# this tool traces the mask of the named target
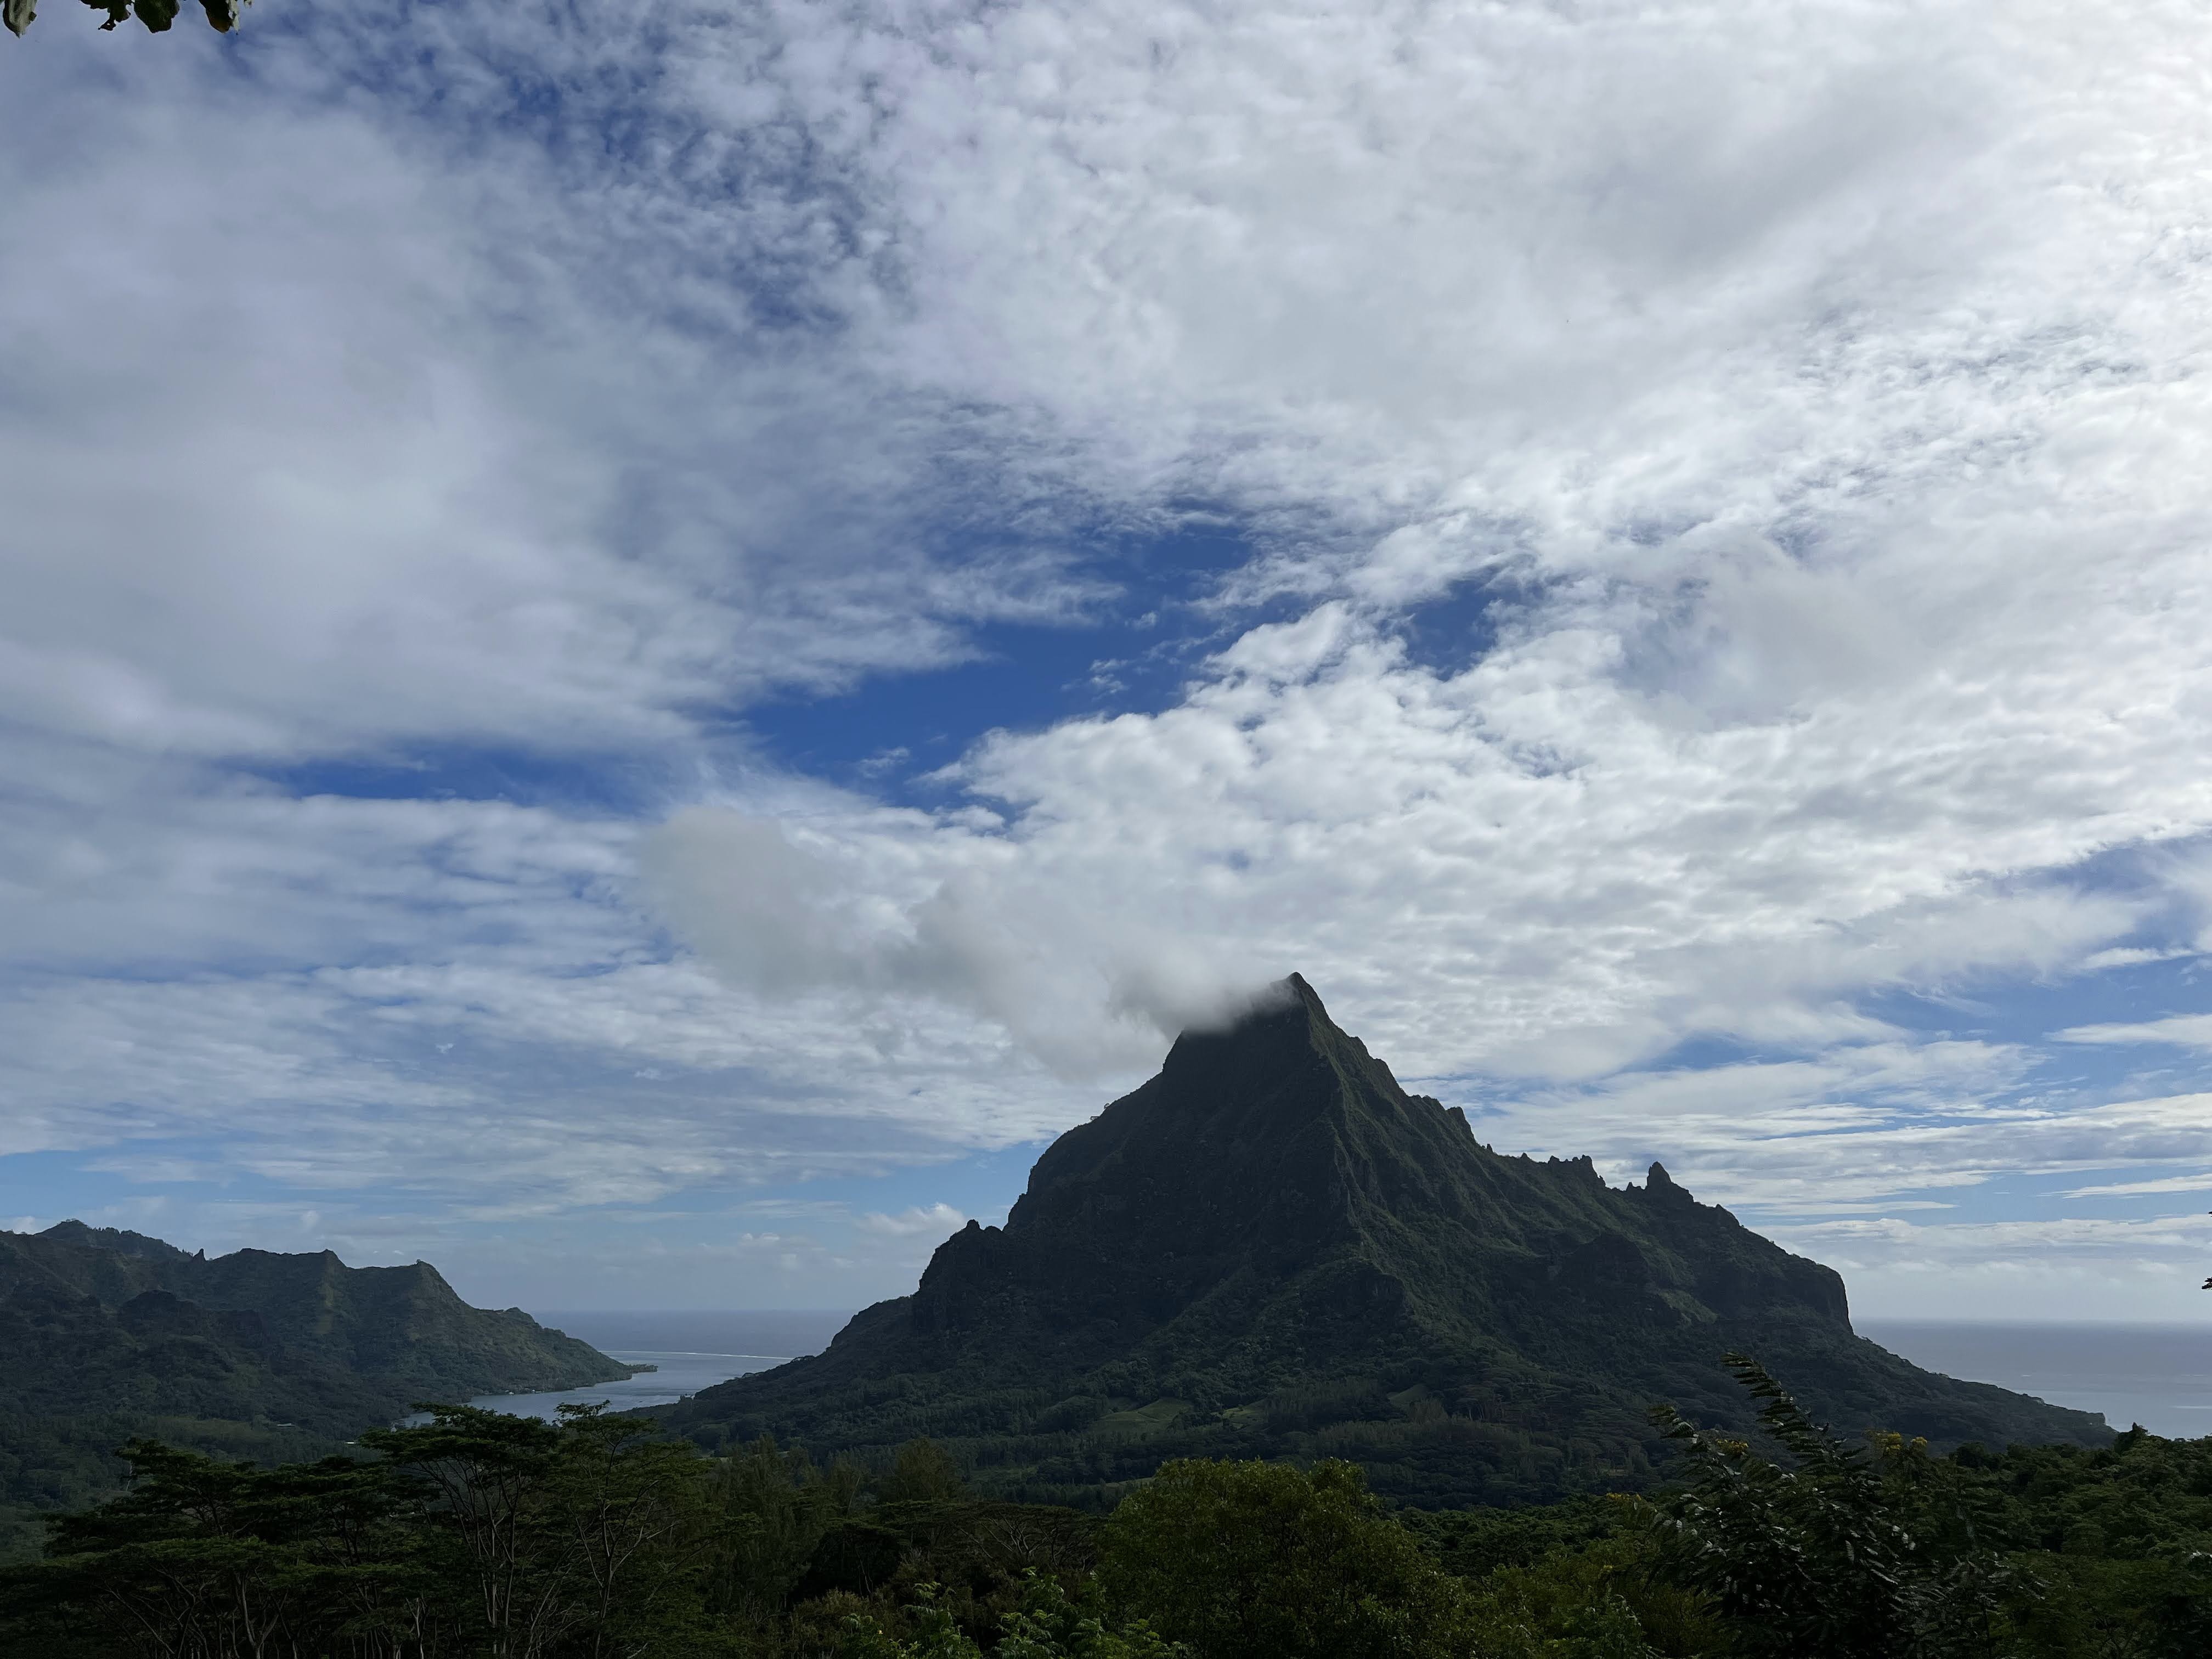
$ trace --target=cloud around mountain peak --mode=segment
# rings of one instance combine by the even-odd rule
[[[369,21],[325,8],[217,42],[46,40],[0,64],[28,147],[8,180],[0,493],[10,504],[0,685],[6,694],[9,1152],[100,1158],[141,1173],[114,1200],[203,1204],[211,1235],[328,1216],[396,1251],[454,1257],[420,1214],[562,1213],[945,1158],[1048,1134],[1292,964],[1502,1145],[1597,1153],[1617,1179],[1659,1153],[1703,1194],[1810,1204],[1847,1137],[1851,1203],[2087,1168],[2097,1125],[2112,1170],[2066,1187],[2152,1188],[2212,1151],[2176,1110],[2202,1084],[2193,963],[2209,933],[2204,441],[2206,116],[2185,7],[1428,7],[632,9],[618,15],[463,3]],[[1020,659],[1030,702],[907,693]],[[778,744],[779,714],[835,700],[852,738]]]

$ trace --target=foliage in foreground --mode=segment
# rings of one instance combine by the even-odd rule
[[[2014,1448],[1997,1457],[1970,1445],[1948,1459],[1930,1458],[1924,1443],[1878,1432],[1853,1447],[1814,1421],[1751,1359],[1730,1355],[1725,1362],[1760,1403],[1759,1421],[1779,1460],[1744,1442],[1701,1432],[1662,1407],[1653,1416],[1688,1452],[1678,1486],[1656,1502],[1632,1501],[1644,1524],[1645,1575],[1702,1597],[1727,1637],[1723,1652],[1761,1659],[1982,1659],[1985,1656],[2089,1656],[2175,1659],[2212,1653],[2212,1441],[2168,1442],[2133,1429],[2109,1449]]]
[[[1923,1445],[1881,1435],[1851,1445],[1814,1423],[1754,1364],[1732,1362],[1759,1404],[1760,1441],[1723,1438],[1657,1413],[1682,1451],[1676,1483],[1658,1498],[1593,1498],[1512,1510],[1388,1511],[1354,1465],[1181,1461],[1164,1466],[1109,1516],[974,1498],[942,1448],[917,1441],[872,1474],[845,1462],[825,1469],[764,1439],[720,1459],[589,1411],[553,1425],[459,1407],[367,1438],[373,1456],[261,1469],[142,1441],[127,1450],[137,1478],[124,1498],[52,1522],[46,1559],[0,1574],[0,1650],[66,1659],[133,1656],[344,1659],[2201,1659],[2212,1650],[2212,1444],[2127,1433],[2108,1449],[2050,1446],[1931,1457]]]
[[[1705,1594],[1730,1625],[1744,1653],[1780,1659],[1810,1653],[1869,1659],[1979,1652],[2018,1573],[1995,1551],[1990,1505],[1960,1467],[1929,1458],[1924,1443],[1876,1435],[1869,1448],[1850,1447],[1817,1425],[1751,1360],[1732,1356],[1727,1363],[1760,1404],[1759,1425],[1789,1460],[1775,1463],[1744,1441],[1703,1433],[1663,1407],[1657,1420],[1689,1450],[1686,1488],[1647,1510],[1660,1547],[1658,1567],[1670,1579]]]
[[[695,1455],[592,1409],[567,1408],[560,1426],[464,1407],[437,1408],[430,1423],[364,1436],[378,1461],[341,1458],[264,1470],[142,1441],[125,1449],[136,1480],[125,1498],[54,1522],[46,1559],[6,1574],[3,1607],[26,1650],[59,1654],[416,1656],[681,1653],[696,1632],[698,1580],[707,1545],[705,1486]]]
[[[1472,1651],[1478,1642],[1474,1606],[1463,1583],[1443,1571],[1411,1533],[1386,1517],[1356,1466],[1330,1460],[1307,1472],[1277,1464],[1174,1462],[1121,1504],[1105,1527],[1103,1578],[1116,1602],[1144,1610],[1208,1659],[1269,1659],[1306,1654],[1364,1659]]]

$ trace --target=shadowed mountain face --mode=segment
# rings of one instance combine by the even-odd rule
[[[1159,1075],[1047,1149],[1003,1230],[970,1225],[939,1247],[914,1295],[863,1310],[823,1354],[715,1387],[664,1416],[709,1446],[769,1431],[822,1453],[880,1449],[921,1433],[956,1443],[987,1485],[1033,1497],[1097,1503],[1169,1455],[1341,1455],[1365,1462],[1378,1489],[1425,1504],[1504,1501],[1649,1480],[1657,1448],[1644,1412],[1662,1399],[1717,1422],[1748,1422],[1741,1395],[1717,1362],[1731,1347],[1753,1352],[1820,1412],[1847,1427],[1889,1427],[1941,1442],[2104,1441],[2101,1419],[1923,1371],[1851,1334],[1841,1279],[1694,1200],[1655,1164],[1645,1185],[1610,1189],[1589,1163],[1505,1158],[1477,1144],[1463,1115],[1403,1090],[1294,975],[1273,1002],[1225,1032],[1179,1038]]]
[[[210,1261],[143,1236],[66,1222],[36,1236],[0,1232],[0,1409],[46,1413],[138,1410],[250,1420],[269,1418],[346,1437],[402,1413],[412,1401],[578,1386],[625,1375],[628,1369],[582,1342],[542,1328],[519,1310],[492,1312],[467,1306],[430,1265],[351,1269],[331,1253],[284,1255],[247,1249]]]
[[[268,1462],[312,1458],[404,1414],[414,1401],[578,1386],[627,1375],[628,1367],[514,1310],[495,1313],[466,1306],[431,1266],[349,1269],[333,1255],[278,1255],[249,1249],[210,1261],[143,1236],[67,1222],[37,1236],[0,1232],[0,1559],[36,1548],[38,1511],[80,1506],[112,1493],[125,1473],[114,1449],[132,1437],[149,1436],[203,1450]]]

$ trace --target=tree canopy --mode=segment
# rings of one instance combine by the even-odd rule
[[[1109,1516],[977,1495],[956,1452],[916,1441],[866,1468],[843,1461],[826,1468],[765,1437],[714,1458],[638,1419],[574,1409],[556,1425],[449,1406],[415,1426],[371,1432],[349,1455],[269,1469],[140,1440],[128,1449],[135,1483],[110,1504],[48,1520],[44,1557],[0,1568],[0,1652],[58,1659],[2203,1659],[2212,1650],[2212,1440],[2169,1441],[2131,1429],[2109,1446],[1966,1447],[1945,1458],[1899,1435],[1841,1437],[1813,1419],[1754,1364],[1734,1367],[1759,1407],[1748,1438],[1660,1412],[1676,1478],[1658,1495],[1585,1496],[1557,1506],[1394,1512],[1348,1462],[1176,1461],[1127,1490]]]

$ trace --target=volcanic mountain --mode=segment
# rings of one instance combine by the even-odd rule
[[[1718,1363],[1724,1351],[1752,1352],[1819,1413],[1849,1429],[1885,1427],[1948,1443],[2106,1440],[2101,1418],[1922,1370],[1852,1333],[1842,1279],[1694,1200],[1654,1164],[1644,1184],[1611,1188],[1586,1159],[1536,1162],[1479,1145],[1463,1113],[1401,1090],[1387,1067],[1332,1023],[1310,985],[1293,975],[1267,1004],[1224,1032],[1183,1034],[1158,1076],[1048,1147],[1002,1229],[969,1225],[939,1246],[914,1294],[864,1310],[822,1353],[704,1390],[663,1419],[712,1448],[768,1431],[816,1452],[874,1455],[922,1434],[950,1444],[988,1487],[1031,1498],[1097,1504],[1169,1455],[1343,1455],[1364,1463],[1378,1491],[1425,1504],[1510,1501],[1650,1481],[1658,1446],[1644,1413],[1663,1400],[1707,1422],[1747,1423],[1747,1401]]]

